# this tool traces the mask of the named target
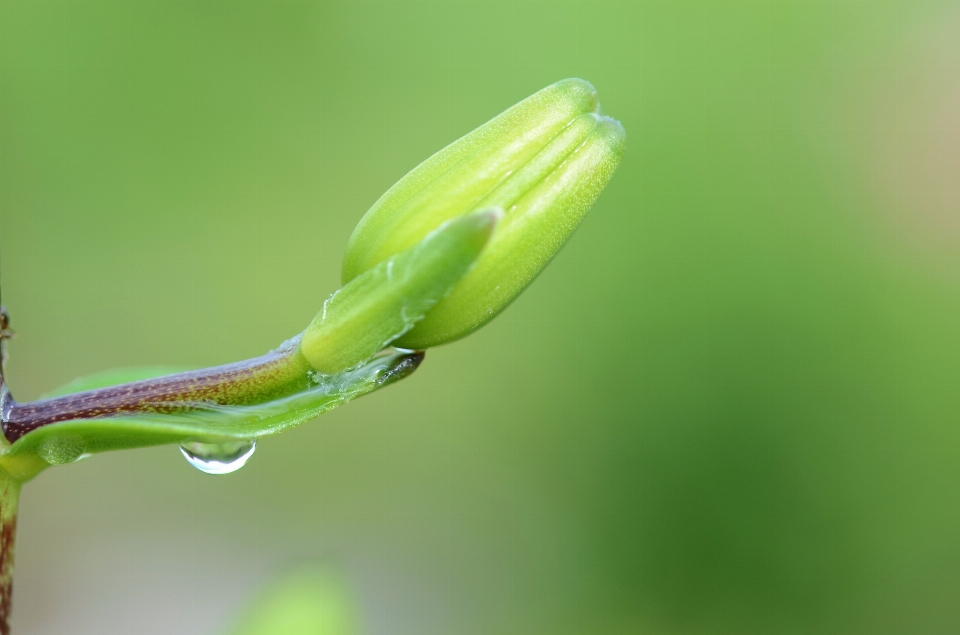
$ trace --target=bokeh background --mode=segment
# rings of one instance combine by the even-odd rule
[[[79,375],[126,365],[215,365],[260,354],[302,329],[338,282],[342,251],[356,221],[385,189],[431,153],[547,84],[574,75],[597,85],[605,112],[622,120],[629,134],[628,153],[613,181],[563,253],[507,312],[469,339],[433,351],[412,378],[278,437],[264,439],[246,468],[217,478],[190,469],[174,446],[115,453],[45,472],[23,488],[13,624],[16,633],[221,633],[269,580],[291,567],[317,562],[354,607],[361,632],[372,635],[491,634],[960,633],[960,2],[854,0],[545,2],[121,2],[2,0],[0,4],[0,233],[3,297],[17,331],[8,370],[16,397],[28,400]]]

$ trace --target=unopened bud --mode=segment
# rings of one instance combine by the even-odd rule
[[[426,160],[386,192],[363,217],[351,237],[343,263],[343,281],[347,283],[421,241],[442,223],[480,209],[495,207],[506,211],[476,265],[459,280],[448,295],[437,303],[418,324],[395,341],[398,346],[421,349],[442,344],[467,335],[502,311],[537,275],[566,242],[612,176],[625,150],[625,131],[618,121],[599,115],[599,103],[593,85],[578,79],[566,79],[543,89]]]

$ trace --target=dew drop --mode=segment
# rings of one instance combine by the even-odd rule
[[[220,443],[201,443],[197,442],[185,443],[180,446],[181,453],[192,466],[205,473],[218,475],[231,473],[241,468],[253,454],[256,448],[256,440],[243,440]]]

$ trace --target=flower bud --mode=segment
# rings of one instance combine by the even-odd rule
[[[343,264],[343,279],[346,283],[418,242],[445,221],[484,208],[502,208],[506,213],[474,267],[458,281],[451,292],[427,313],[425,318],[395,342],[400,346],[420,349],[449,342],[469,334],[503,310],[536,276],[565,243],[612,176],[625,150],[625,131],[617,121],[598,115],[599,105],[593,85],[578,79],[570,79],[548,86],[432,156],[400,180],[377,201],[359,223],[349,242]]]

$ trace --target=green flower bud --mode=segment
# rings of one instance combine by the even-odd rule
[[[479,212],[448,221],[412,247],[391,257],[349,282],[325,302],[323,308],[303,333],[300,342],[300,351],[314,369],[323,373],[332,374],[356,365],[372,356],[409,330],[452,289],[457,282],[474,264],[503,215],[500,209]]]
[[[399,346],[420,349],[449,342],[469,334],[503,310],[537,275],[566,242],[612,176],[625,150],[625,131],[618,121],[598,115],[599,104],[594,87],[584,80],[570,79],[548,86],[432,156],[400,180],[377,201],[359,223],[348,244],[342,270],[345,284],[417,243],[444,222],[479,209],[497,207],[506,213],[476,264],[418,324],[395,342]]]

